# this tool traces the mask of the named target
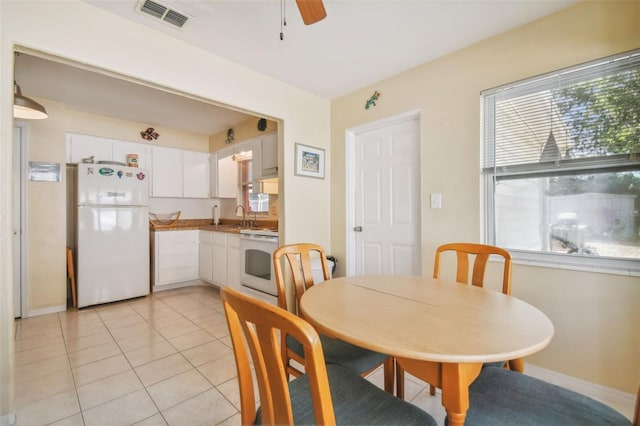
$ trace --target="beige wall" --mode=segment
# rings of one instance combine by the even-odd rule
[[[261,116],[274,117],[284,124],[281,129],[282,165],[281,176],[287,180],[286,191],[280,194],[282,210],[279,217],[288,219],[280,227],[283,241],[310,240],[329,246],[329,181],[294,177],[294,142],[303,141],[327,149],[329,145],[330,103],[325,100],[158,32],[123,19],[79,0],[60,2],[0,2],[0,184],[0,378],[0,423],[8,420],[14,410],[13,393],[13,337],[11,226],[11,149],[12,132],[13,50],[16,45],[79,62],[226,105]],[[61,233],[51,245],[62,250],[64,237]],[[51,157],[63,158],[62,150],[52,147]],[[62,275],[65,267],[63,258],[61,264],[56,263],[56,274]],[[62,206],[57,206],[54,215],[62,214]],[[51,303],[56,303],[61,294],[56,293]],[[307,226],[308,220],[313,220],[314,227]],[[61,186],[58,195],[64,191]]]
[[[332,252],[340,259],[346,257],[345,228],[345,130],[359,125],[417,109],[421,110],[422,224],[423,274],[431,274],[435,249],[441,243],[457,240],[479,241],[481,233],[480,165],[480,92],[485,89],[575,64],[640,47],[640,2],[585,2],[533,23],[497,36],[336,100],[331,104],[332,143],[331,155],[333,164],[331,188]],[[538,307],[551,318],[557,331],[552,343],[543,351],[526,360],[535,365],[634,394],[640,382],[640,311],[637,307],[640,300],[640,278],[518,265],[513,270],[513,294]],[[429,209],[429,193],[442,193],[443,209]],[[364,105],[375,89],[381,94],[376,106],[366,111]],[[345,272],[343,260],[340,264],[339,275]]]
[[[261,134],[270,133],[278,130],[276,121],[267,120],[267,128],[262,132],[257,129],[257,124],[260,118],[251,118],[244,122],[234,127],[233,126],[234,134],[234,143],[239,143],[258,136]],[[220,149],[230,146],[230,145],[226,143],[227,135],[227,130],[214,135],[209,138],[209,146],[210,152],[214,152]]]

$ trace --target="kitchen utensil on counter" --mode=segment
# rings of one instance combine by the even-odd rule
[[[173,226],[179,219],[181,211],[177,211],[170,213],[155,213],[149,212],[149,217],[150,217],[149,221],[153,229]]]
[[[214,225],[218,225],[220,220],[219,208],[218,205],[214,205],[213,208],[213,223]]]

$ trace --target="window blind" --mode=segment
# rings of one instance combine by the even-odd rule
[[[484,174],[524,176],[551,174],[582,170],[607,169],[613,165],[637,167],[640,157],[640,50],[623,54],[492,89],[482,91],[483,109],[483,136],[484,142],[482,164]]]

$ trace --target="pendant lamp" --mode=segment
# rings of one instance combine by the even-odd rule
[[[49,117],[44,106],[29,98],[22,95],[20,86],[14,81],[14,118],[29,119],[45,119]]]

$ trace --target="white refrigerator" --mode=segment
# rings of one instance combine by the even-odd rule
[[[78,164],[77,177],[76,212],[77,298],[78,308],[142,296],[149,294],[150,284],[148,202],[149,184],[149,170],[110,164],[82,164]]]

